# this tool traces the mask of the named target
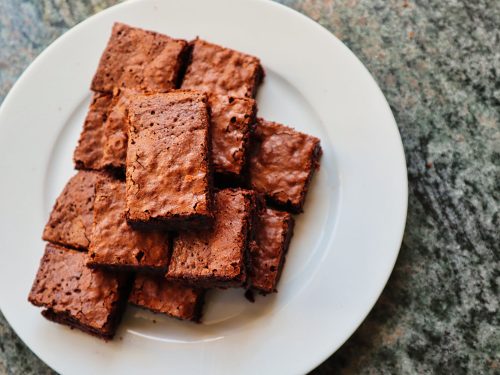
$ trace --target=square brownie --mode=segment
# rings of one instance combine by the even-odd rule
[[[265,208],[259,212],[255,221],[254,234],[254,239],[251,244],[250,248],[249,285],[252,289],[256,290],[264,294],[276,292],[276,286],[281,275],[286,255],[293,232],[294,220],[290,213],[274,210],[269,208]]]
[[[126,304],[129,288],[128,275],[93,270],[85,266],[87,254],[48,243],[41,261],[39,269],[28,298],[33,305],[46,308],[42,313],[47,319],[76,328],[104,339],[112,339]]]
[[[129,127],[126,166],[126,210],[127,220],[131,223],[148,227],[159,226],[169,229],[190,228],[206,226],[213,220],[211,184],[209,116],[206,95],[201,93],[182,91],[168,93],[134,96],[129,109]]]
[[[166,280],[164,277],[154,277],[146,275],[138,275],[135,280],[129,299],[130,304],[150,310],[154,312],[160,313],[183,320],[190,320],[198,322],[201,317],[204,300],[205,290],[203,289],[190,287]]]
[[[318,138],[302,133],[283,125],[273,122],[258,119],[251,142],[249,161],[249,182],[252,189],[264,194],[269,202],[294,213],[302,212],[307,191],[314,172],[319,166],[319,160],[322,152]]]
[[[115,90],[106,121],[104,124],[103,133],[102,167],[109,169],[115,169],[124,170],[125,166],[128,137],[128,107],[133,96],[138,94],[138,91],[127,89],[118,89]]]
[[[80,171],[71,178],[57,199],[43,233],[43,239],[58,244],[76,249],[87,250],[90,242],[89,239],[91,234],[93,218],[93,209],[95,193],[95,186],[98,181],[104,178],[104,174],[93,171]]]
[[[255,120],[256,110],[256,104],[255,100],[246,98],[239,98],[225,95],[209,94],[208,101],[211,110],[212,144],[212,161],[215,173],[222,178],[240,181],[246,164],[247,158],[251,127]]]
[[[256,202],[254,191],[239,189],[225,189],[215,193],[215,220],[212,228],[196,231],[187,231],[179,233],[174,239],[171,260],[166,275],[168,279],[204,287],[241,287],[246,280],[246,266],[248,246],[251,236],[252,220]]]
[[[109,178],[97,183],[93,212],[93,224],[87,266],[94,268],[102,267],[120,269],[127,269],[137,271],[154,271],[162,273],[166,273],[169,257],[169,237],[167,232],[151,230],[147,231],[132,228],[127,222],[125,216],[125,182]]]
[[[179,74],[182,67],[188,51],[188,45],[186,41],[171,38],[162,34],[129,26],[121,23],[114,23],[111,36],[101,58],[91,85],[92,91],[107,92],[112,93],[114,88],[125,88],[136,89],[144,92],[155,91],[162,92],[176,87],[180,76]]]
[[[74,152],[73,158],[76,169],[92,169],[96,170],[102,168],[101,162],[103,155],[103,134],[104,124],[107,118],[108,110],[112,100],[112,96],[106,93],[94,93],[80,136],[78,144]]]
[[[190,43],[192,49],[187,69],[182,84],[182,88],[187,89],[197,90],[238,97],[255,97],[258,87],[264,76],[264,71],[258,58],[202,40],[197,38]]]

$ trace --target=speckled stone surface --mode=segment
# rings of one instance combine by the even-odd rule
[[[407,227],[400,255],[393,274],[379,301],[364,323],[341,349],[315,370],[312,374],[421,374],[432,373],[455,374],[500,374],[499,286],[500,282],[500,50],[500,0],[284,0],[285,4],[302,12],[325,26],[346,43],[370,70],[386,95],[398,123],[405,149],[409,175],[409,206]],[[54,39],[73,25],[115,2],[111,0],[0,0],[0,101],[4,97],[22,71]],[[48,374],[53,373],[23,345],[0,314],[0,373],[19,374]]]

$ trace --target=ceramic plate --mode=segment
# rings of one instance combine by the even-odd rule
[[[0,110],[0,203],[0,307],[8,321],[26,344],[48,365],[63,374],[134,373],[224,374],[305,373],[318,365],[340,347],[364,319],[378,298],[392,270],[399,250],[405,223],[407,203],[407,183],[405,158],[396,124],[385,98],[366,68],[337,38],[313,21],[290,9],[272,2],[255,0],[165,1],[146,0],[123,3],[91,17],[60,37],[33,62],[9,93]],[[199,37],[261,57],[267,76],[258,96],[259,115],[320,137],[324,152],[320,170],[314,178],[303,214],[297,217],[297,226],[277,295],[258,298],[254,305],[246,301],[241,290],[211,292],[208,297],[203,324],[180,322],[137,309],[129,308],[114,341],[108,343],[45,320],[26,300],[45,244],[39,238],[55,199],[73,172],[72,155],[90,99],[89,85],[115,20],[185,39]]]

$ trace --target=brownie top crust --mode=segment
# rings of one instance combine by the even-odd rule
[[[254,99],[240,98],[236,98],[232,96],[212,94],[208,96],[208,100],[211,110],[212,138],[212,159],[215,172],[240,176],[244,168],[246,162],[250,131],[251,126],[255,120],[256,108],[256,103]]]
[[[129,302],[135,305],[146,308],[158,313],[163,313],[180,319],[193,320],[198,320],[200,313],[204,290],[197,288],[188,287],[168,280],[162,277],[153,277],[145,275],[137,275],[129,298]]]
[[[302,133],[283,125],[258,118],[251,144],[249,162],[249,176],[251,187],[257,191],[265,194],[272,202],[295,212],[301,212],[308,186],[314,171],[319,165],[319,158],[321,154],[320,142],[318,138]]]
[[[195,39],[191,44],[192,50],[189,64],[182,83],[182,88],[197,90],[238,97],[254,97],[258,87],[263,77],[263,70],[259,59],[255,57],[199,39]]]
[[[133,96],[139,93],[131,89],[117,89],[114,93],[113,98],[109,107],[107,118],[103,126],[103,134],[102,167],[107,168],[125,168],[125,164],[128,138],[128,107]]]
[[[176,91],[164,94],[142,95],[134,97],[129,108],[129,124],[126,177],[127,181],[127,220],[144,221],[174,217],[196,215],[211,215],[211,181],[209,165],[209,118],[206,94],[186,91]]]
[[[117,304],[122,296],[120,291],[127,280],[125,276],[90,269],[85,266],[87,254],[51,244],[47,244],[38,272],[29,296],[29,301],[35,305],[47,308],[58,314],[59,313],[69,316],[79,324],[90,327],[101,332],[105,335],[110,334],[112,314],[116,311]]]
[[[98,181],[104,178],[104,174],[92,171],[80,171],[70,179],[62,192],[57,199],[44,230],[43,235],[44,240],[56,243],[73,248],[86,250],[89,245],[93,219],[93,209],[95,193],[95,186]]]
[[[144,92],[157,91],[165,91],[176,87],[185,54],[187,50],[187,41],[174,39],[162,34],[129,26],[122,23],[115,23],[109,40],[105,50],[102,55],[95,75],[91,85],[91,90],[105,92],[113,92],[113,88],[125,88],[136,89]]]
[[[266,293],[274,292],[282,270],[284,259],[293,231],[294,220],[291,214],[286,212],[265,208],[259,214],[255,222],[254,243],[252,243],[250,254],[250,277],[252,287]]]
[[[167,232],[154,230],[146,231],[132,228],[126,221],[125,214],[125,183],[115,179],[107,178],[97,183],[94,207],[94,216],[91,239],[89,250],[89,260],[88,264],[121,267],[125,266],[139,269],[143,267],[150,269],[159,269],[165,271],[167,267],[169,258],[169,241]]]
[[[103,135],[104,124],[107,119],[108,111],[112,101],[112,96],[107,93],[94,93],[84,123],[82,132],[81,132],[78,144],[74,152],[73,158],[76,169],[90,169],[97,170],[102,167],[103,149],[103,144],[104,140]]]
[[[180,279],[188,282],[217,285],[218,281],[225,282],[241,284],[245,275],[245,258],[250,234],[251,218],[255,204],[255,197],[252,191],[240,189],[225,189],[215,193],[215,220],[212,228],[195,232],[191,231],[181,232],[174,240],[173,250],[171,260],[167,274],[167,278]]]

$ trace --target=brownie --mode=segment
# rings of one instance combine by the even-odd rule
[[[124,274],[113,273],[89,269],[85,265],[88,254],[51,244],[47,244],[34,282],[28,298],[32,304],[45,308],[42,313],[47,319],[76,328],[96,336],[106,339],[112,339],[126,304],[129,287],[128,277]]]
[[[239,98],[231,96],[212,94],[208,96],[211,113],[212,147],[212,161],[215,173],[223,178],[227,178],[237,180],[241,180],[246,161],[251,127],[255,121],[256,107],[255,100],[246,98]]]
[[[255,97],[257,89],[263,78],[264,72],[259,59],[255,57],[230,49],[216,45],[197,38],[190,43],[192,49],[187,69],[182,84],[182,88],[197,90],[238,97]]]
[[[291,214],[286,212],[265,208],[258,215],[255,221],[254,238],[250,246],[249,287],[264,294],[276,292],[276,286],[280,278],[290,241],[293,234],[294,220]]]
[[[211,185],[209,116],[206,95],[194,92],[178,91],[164,94],[139,95],[132,99],[129,109],[129,127],[126,166],[126,215],[129,222],[147,227],[156,226],[169,229],[190,228],[208,225],[213,219]]]
[[[68,247],[78,249],[87,250],[92,228],[94,199],[95,195],[95,186],[98,181],[104,177],[104,174],[93,171],[80,171],[71,178],[60,195],[57,199],[43,233],[43,239],[55,243]]]
[[[128,137],[128,107],[133,96],[138,94],[135,90],[125,89],[115,90],[106,121],[104,124],[103,134],[102,167],[110,169],[124,169],[126,157]]]
[[[199,321],[201,317],[204,300],[205,290],[198,288],[193,288],[169,281],[162,277],[154,277],[146,275],[137,275],[129,298],[129,302],[134,305],[183,320]]]
[[[151,230],[147,231],[132,228],[127,222],[125,216],[125,183],[115,179],[108,178],[101,181],[97,184],[93,213],[94,211],[91,239],[89,249],[89,258],[87,265],[94,268],[102,267],[120,269],[127,269],[137,271],[156,271],[162,273],[166,273],[169,257],[169,240],[167,232]]]
[[[112,93],[114,88],[128,88],[143,91],[155,91],[162,92],[176,87],[179,79],[181,70],[188,51],[187,41],[174,39],[162,34],[133,27],[120,23],[114,23],[111,36],[101,58],[91,85],[91,90]]]
[[[83,127],[78,143],[73,156],[76,169],[99,169],[102,167],[101,163],[103,155],[103,126],[107,118],[108,109],[111,103],[112,96],[105,93],[94,93]]]
[[[251,224],[255,203],[255,195],[253,191],[238,189],[225,189],[215,193],[215,220],[212,228],[196,231],[185,231],[180,233],[174,238],[172,254],[167,274],[168,279],[205,287],[234,287],[241,286],[246,280],[246,266],[248,246],[251,236]]]
[[[258,119],[252,138],[249,159],[249,181],[251,188],[266,195],[269,202],[294,213],[302,212],[306,195],[313,173],[319,166],[319,160],[322,152],[318,138],[302,133],[283,125],[273,122]]]

